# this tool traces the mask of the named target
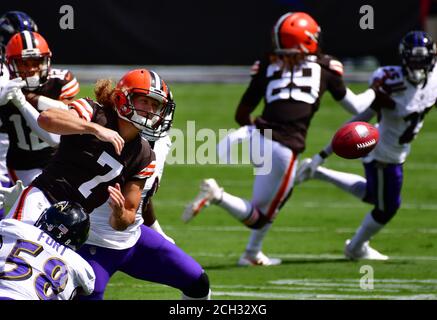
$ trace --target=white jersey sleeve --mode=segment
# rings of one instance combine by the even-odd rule
[[[423,125],[425,116],[434,105],[437,98],[437,72],[435,71],[430,73],[425,86],[421,85],[415,86],[405,79],[401,66],[390,66],[377,69],[371,78],[380,78],[385,75],[384,86],[389,89],[391,98],[395,103],[395,108],[386,108],[373,105],[379,114],[379,119],[377,125],[379,132],[380,138],[378,143],[374,150],[363,160],[366,162],[376,160],[387,163],[403,163],[406,159],[410,151],[410,145],[419,132]]]
[[[85,294],[90,294],[94,288],[95,276],[93,269],[82,257],[69,248],[57,242],[40,229],[28,224],[12,219],[5,219],[0,222],[0,234],[2,241],[2,245],[0,249],[0,296],[20,300],[66,300],[73,299],[80,287]]]

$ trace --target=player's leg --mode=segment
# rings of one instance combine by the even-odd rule
[[[246,249],[239,261],[239,265],[273,265],[281,263],[280,259],[269,258],[262,253],[262,242],[272,225],[273,221],[281,208],[290,196],[292,191],[297,165],[296,157],[290,149],[276,142],[273,142],[272,155],[273,166],[270,174],[256,175],[254,184],[251,204],[253,208],[249,217],[245,219],[246,224],[252,229]]]
[[[319,166],[314,174],[313,178],[319,180],[328,182],[353,195],[362,201],[366,193],[366,179],[359,175],[329,169],[325,167]]]
[[[345,249],[346,256],[352,259],[357,258],[379,259],[384,260],[389,257],[381,255],[375,250],[371,248],[368,244],[371,238],[375,235],[393,218],[401,204],[401,192],[403,177],[403,171],[402,164],[382,164],[374,161],[365,165],[366,176],[367,180],[367,192],[365,198],[366,201],[375,204],[374,209],[366,215],[360,226],[351,240],[347,242]]]
[[[162,235],[148,227],[141,225],[141,235],[136,244],[132,248],[128,249],[130,253],[128,258],[119,269],[132,277],[144,280],[164,284],[176,288],[182,291],[182,297],[185,299],[210,299],[210,289],[208,277],[198,262],[174,244],[166,240]]]
[[[94,271],[96,276],[94,290],[91,295],[86,296],[80,295],[79,300],[103,300],[107,284],[110,278],[118,269],[121,263],[126,260],[129,253],[129,249],[119,250],[105,248],[93,245],[84,244],[77,252],[79,254],[90,264]]]

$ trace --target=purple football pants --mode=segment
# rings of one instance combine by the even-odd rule
[[[84,300],[99,300],[103,299],[104,292],[111,276],[117,271],[121,271],[135,278],[152,282],[163,284],[183,290],[190,287],[194,283],[201,277],[203,270],[201,266],[190,256],[183,251],[174,244],[168,241],[157,232],[141,224],[141,235],[136,244],[132,247],[127,249],[121,250],[110,249],[91,245],[84,245],[78,252],[93,268],[96,275],[96,279],[94,292],[89,296],[81,296],[80,298]]]
[[[403,164],[385,164],[374,161],[372,162],[364,164],[367,182],[366,187],[366,194],[364,201],[375,205],[372,214],[373,217],[378,223],[385,224],[395,215],[401,204],[401,193],[403,178]]]

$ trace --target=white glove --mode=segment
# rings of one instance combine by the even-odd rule
[[[16,78],[12,80],[9,80],[4,86],[0,86],[0,106],[5,104],[10,100],[11,100],[15,90],[19,90],[26,85],[26,82],[24,81],[20,78]]]
[[[303,159],[297,170],[295,179],[294,184],[297,185],[309,179],[313,178],[318,166],[320,166],[326,160],[319,154],[315,154],[312,159],[309,158]]]
[[[3,204],[4,207],[6,207],[10,208],[16,201],[21,193],[25,188],[22,181],[18,180],[14,186],[9,188],[1,187],[0,188],[0,200]]]
[[[159,220],[155,220],[155,222],[149,227],[152,229],[161,234],[165,239],[174,244],[175,244],[175,242],[172,238],[165,234],[160,225],[158,221]]]
[[[26,102],[26,99],[20,88],[14,88],[9,96],[14,105],[18,108],[23,108]]]

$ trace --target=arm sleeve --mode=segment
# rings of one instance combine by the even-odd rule
[[[342,106],[349,112],[353,114],[358,114],[362,112],[368,108],[372,103],[375,99],[376,95],[374,90],[370,88],[360,94],[356,94],[346,87],[346,93],[344,97],[339,101]]]
[[[22,108],[18,108],[23,116],[25,118],[26,122],[35,134],[44,141],[48,143],[52,148],[58,145],[60,141],[60,136],[56,134],[50,133],[41,128],[38,124],[37,120],[40,114],[30,103],[26,101]]]

